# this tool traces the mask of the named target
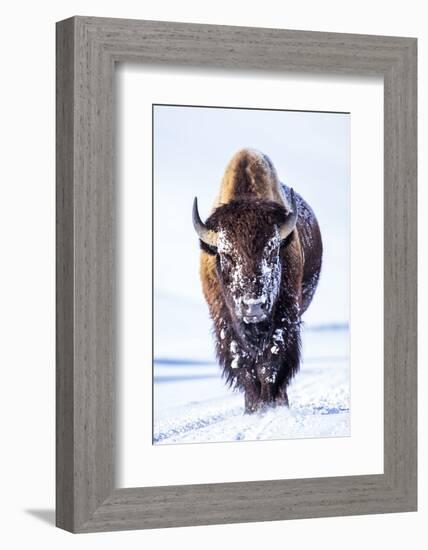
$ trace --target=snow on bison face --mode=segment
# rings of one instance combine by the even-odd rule
[[[200,221],[196,200],[194,205],[193,220],[195,228],[201,240],[203,251],[216,256],[216,273],[222,289],[223,298],[233,323],[242,341],[250,347],[259,349],[271,327],[271,320],[280,289],[282,271],[280,250],[281,245],[294,229],[297,217],[297,209],[293,194],[292,210],[288,212],[283,206],[271,201],[251,198],[234,200],[217,208],[204,224]]]
[[[268,319],[279,293],[281,274],[280,253],[280,240],[278,228],[274,226],[269,237],[257,235],[256,241],[263,240],[262,246],[254,247],[246,250],[240,244],[241,237],[235,233],[221,228],[218,234],[218,253],[217,272],[222,284],[225,299],[229,309],[237,320],[246,324],[259,323]]]

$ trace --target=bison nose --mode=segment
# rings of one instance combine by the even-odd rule
[[[246,318],[255,321],[263,319],[265,316],[265,312],[267,307],[266,300],[258,298],[259,299],[253,299],[243,299],[243,304],[244,314]]]

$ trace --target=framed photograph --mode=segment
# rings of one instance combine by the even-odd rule
[[[407,38],[80,17],[57,23],[57,526],[73,532],[86,532],[410,511],[417,508],[416,155],[416,38]]]

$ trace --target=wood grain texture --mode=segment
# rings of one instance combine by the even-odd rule
[[[73,454],[74,445],[73,428],[74,406],[74,385],[73,380],[74,364],[73,341],[74,326],[73,305],[74,284],[73,277],[74,254],[73,237],[74,218],[73,213],[74,192],[73,179],[74,139],[74,123],[73,95],[74,85],[73,24],[63,25],[56,37],[57,72],[56,77],[57,108],[56,113],[56,291],[56,466],[56,515],[57,525],[69,530],[73,528],[74,493],[73,484],[74,461]]]
[[[77,17],[57,23],[57,525],[72,532],[81,532],[226,523],[340,515],[416,511],[417,490],[416,405],[416,150],[416,39],[407,38],[326,33],[144,21]],[[384,475],[120,489],[114,488],[115,430],[114,413],[115,381],[115,205],[113,104],[115,62],[127,62],[228,69],[235,71],[306,71],[383,75],[385,94],[385,276],[385,312]]]

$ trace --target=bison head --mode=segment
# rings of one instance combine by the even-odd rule
[[[201,220],[195,198],[193,210],[193,221],[195,229],[201,241],[201,246],[207,253],[216,255],[216,268],[218,277],[222,287],[223,295],[233,323],[243,342],[251,347],[259,348],[262,341],[269,329],[271,319],[280,290],[281,270],[280,247],[294,229],[297,219],[297,206],[294,193],[292,190],[290,208],[287,209],[275,202],[253,198],[234,200],[217,208],[204,224]]]

